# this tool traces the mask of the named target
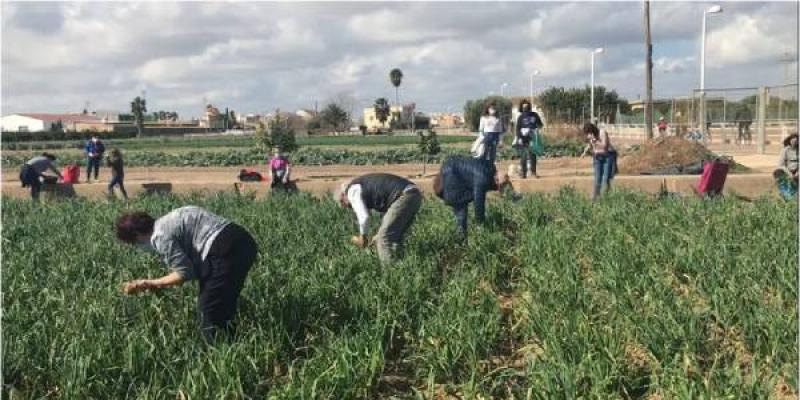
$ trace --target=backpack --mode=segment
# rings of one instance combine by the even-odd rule
[[[258,172],[254,170],[250,169],[241,169],[238,176],[239,180],[243,182],[256,182],[264,180],[263,176]]]
[[[66,183],[75,184],[79,183],[80,171],[80,167],[76,164],[69,164],[64,166],[62,170],[63,182]]]

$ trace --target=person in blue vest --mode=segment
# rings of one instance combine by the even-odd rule
[[[95,134],[88,142],[85,147],[85,151],[87,156],[87,183],[90,182],[90,177],[93,170],[94,172],[94,179],[98,180],[99,169],[102,161],[105,150],[104,145]]]
[[[519,106],[519,115],[516,122],[516,135],[514,143],[520,158],[520,165],[522,178],[526,178],[529,169],[533,176],[538,178],[537,169],[537,158],[531,144],[534,139],[538,139],[537,135],[539,135],[538,129],[543,126],[540,116],[532,110],[530,101],[523,99]]]
[[[485,219],[485,199],[488,191],[500,190],[510,185],[509,175],[498,172],[493,162],[489,160],[459,156],[453,156],[445,160],[439,173],[434,180],[434,190],[437,196],[453,209],[455,216],[459,240],[467,239],[467,230],[468,208],[469,203],[474,201],[475,215],[476,220],[480,225]]]
[[[423,200],[422,192],[415,183],[401,177],[384,173],[373,173],[360,176],[342,184],[338,192],[334,193],[334,200],[338,202],[340,206],[352,209],[356,215],[359,229],[359,235],[353,237],[351,241],[359,247],[366,247],[371,243],[367,237],[368,229],[369,210],[374,210],[384,214],[382,220],[381,225],[374,239],[380,260],[385,263],[402,256],[404,236],[412,224]]]

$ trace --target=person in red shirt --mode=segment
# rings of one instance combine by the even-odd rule
[[[668,125],[664,117],[662,117],[664,116],[660,117],[658,122],[657,125],[658,131],[660,136],[662,137],[666,136],[667,129]]]

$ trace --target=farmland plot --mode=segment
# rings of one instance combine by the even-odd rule
[[[772,200],[661,200],[619,191],[595,204],[567,189],[554,196],[533,195],[516,202],[491,199],[486,226],[471,226],[468,244],[454,243],[452,213],[436,199],[427,199],[407,241],[406,259],[390,267],[380,267],[375,254],[345,245],[356,226],[350,211],[307,195],[253,200],[226,195],[203,197],[140,197],[127,205],[74,200],[35,208],[27,201],[3,200],[3,370],[6,396],[11,390],[25,398],[195,398],[513,398],[788,398],[796,392],[796,205]],[[243,291],[236,340],[205,347],[196,332],[193,285],[136,296],[122,295],[118,285],[125,280],[164,273],[163,266],[149,255],[115,242],[112,221],[125,208],[142,208],[159,215],[184,204],[199,204],[246,227],[257,238],[262,254]]]

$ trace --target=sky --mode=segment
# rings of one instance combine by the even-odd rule
[[[184,118],[200,115],[205,103],[246,113],[321,107],[333,99],[346,100],[357,116],[378,97],[396,98],[387,74],[395,66],[405,74],[399,93],[401,102],[416,102],[418,111],[461,111],[466,100],[500,93],[505,82],[504,95],[529,95],[531,71],[541,71],[534,79],[536,93],[550,86],[581,87],[589,84],[592,48],[606,48],[595,60],[595,81],[632,100],[644,96],[644,45],[642,2],[391,2],[332,2],[316,3],[210,2],[38,3],[2,1],[2,115],[27,112],[80,112],[88,101],[90,110],[129,111],[131,98],[144,93],[150,110],[176,111]],[[709,16],[706,50],[706,88],[754,87],[787,83],[784,70],[788,68],[790,81],[797,82],[797,62],[786,66],[779,61],[785,52],[797,60],[798,3],[790,2],[722,2],[723,12]],[[654,97],[687,96],[698,86],[702,11],[714,3],[656,1],[651,3]]]

